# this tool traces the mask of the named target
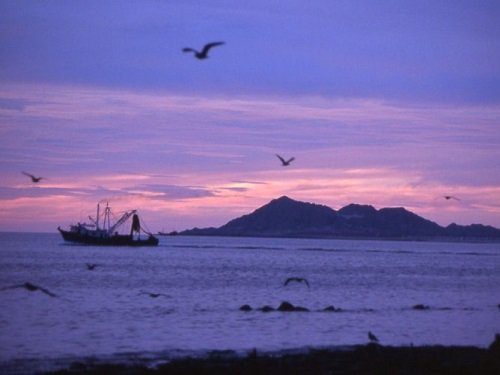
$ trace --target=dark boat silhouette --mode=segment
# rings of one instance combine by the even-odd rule
[[[154,235],[142,227],[136,210],[127,211],[112,225],[110,220],[111,210],[107,203],[102,219],[100,216],[100,206],[98,203],[96,219],[89,218],[94,222],[92,224],[82,223],[78,223],[75,225],[70,225],[70,230],[64,230],[59,227],[57,228],[65,241],[80,243],[90,245],[125,246],[157,246],[159,241]],[[132,224],[129,234],[119,234],[117,229],[132,217]]]

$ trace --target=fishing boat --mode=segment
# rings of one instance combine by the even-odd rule
[[[58,226],[58,229],[65,241],[73,242],[91,245],[126,246],[157,246],[159,241],[154,235],[142,227],[136,210],[126,211],[113,225],[111,222],[112,211],[107,202],[103,213],[100,212],[100,204],[97,205],[97,214],[95,219],[89,216],[91,223],[78,223],[75,225],[70,225],[70,230],[65,230]],[[129,234],[121,234],[117,231],[122,225],[126,223],[130,218],[132,222]]]

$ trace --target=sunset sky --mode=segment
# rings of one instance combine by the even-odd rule
[[[0,0],[0,226],[2,231],[52,231],[94,215],[97,202],[106,200],[117,212],[137,207],[150,231],[165,231],[221,225],[283,195],[339,209],[350,203],[370,204],[377,208],[401,206],[441,225],[481,223],[500,227],[500,1],[468,0],[377,1],[335,0],[176,1],[160,0],[126,1]],[[225,41],[225,45],[211,49],[209,58],[202,61],[181,50],[185,47],[199,48],[212,41]],[[275,154],[297,158],[289,167],[282,167]],[[21,171],[46,178],[34,185]],[[445,195],[457,196],[461,201],[443,199]]]

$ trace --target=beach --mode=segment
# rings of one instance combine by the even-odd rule
[[[74,362],[66,369],[50,372],[46,374],[78,374],[82,373],[95,374],[191,374],[359,374],[423,374],[500,374],[500,342],[497,335],[497,339],[488,349],[469,346],[449,346],[395,347],[372,344],[335,349],[310,349],[299,353],[283,354],[260,354],[256,351],[249,352],[247,356],[238,356],[232,351],[215,351],[203,358],[179,358],[153,368],[142,365]]]

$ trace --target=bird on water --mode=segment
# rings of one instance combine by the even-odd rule
[[[449,200],[453,200],[460,201],[460,199],[454,196],[448,195],[443,196],[444,199]]]
[[[225,42],[213,42],[205,45],[201,51],[198,51],[194,49],[189,47],[183,48],[182,52],[193,52],[195,57],[198,59],[202,60],[208,58],[208,53],[211,48],[225,44]]]
[[[297,277],[290,277],[285,281],[283,285],[286,286],[291,282],[301,282],[305,284],[309,288],[310,286],[308,281],[306,280],[308,279]]]
[[[169,298],[171,296],[161,293],[157,293],[141,291],[139,294],[140,295],[147,295],[152,298],[157,298],[161,296]]]
[[[86,263],[86,266],[88,270],[94,270],[97,266],[97,264],[90,263]]]

